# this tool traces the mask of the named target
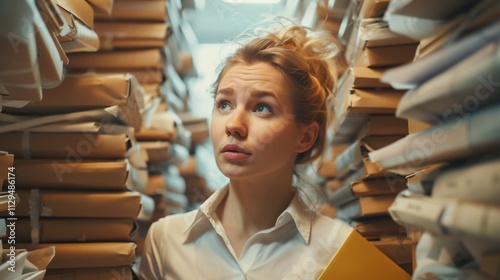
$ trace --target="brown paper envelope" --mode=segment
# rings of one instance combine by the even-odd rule
[[[75,154],[82,159],[125,159],[129,144],[127,135],[123,134],[116,134],[78,133],[39,133],[35,132],[31,133],[12,132],[0,134],[2,141],[0,144],[0,150],[8,150],[17,158],[21,159],[26,158],[65,158]]]
[[[55,0],[56,4],[63,9],[71,13],[84,23],[88,27],[92,29],[94,24],[94,10],[88,2],[84,0]]]
[[[171,132],[154,130],[145,128],[141,128],[141,130],[135,132],[135,136],[138,141],[174,141],[176,138],[176,132],[173,133]]]
[[[415,56],[418,44],[410,44],[406,45],[400,45],[379,47],[367,48],[363,50],[361,55],[363,60],[363,64],[370,67],[382,67],[399,65],[412,62]]]
[[[357,67],[352,67],[351,72],[354,77],[354,88],[393,88],[388,84],[380,81],[380,80],[384,73],[387,68],[379,68]]]
[[[388,6],[390,2],[390,0],[368,0],[362,2],[362,5],[359,13],[359,17],[362,18],[371,18],[382,17]]]
[[[23,217],[28,217],[30,213],[35,214],[30,208],[30,203],[34,203],[40,205],[33,210],[38,210],[41,217],[96,218],[136,218],[141,207],[141,196],[137,193],[128,191],[122,192],[96,192],[74,191],[56,191],[40,190],[37,200],[36,190],[27,190],[19,189],[17,192],[20,198],[20,202],[16,209],[16,216]],[[5,213],[0,213],[0,216],[6,216]]]
[[[377,237],[379,240],[381,235],[398,235],[403,234],[407,231],[405,228],[397,223],[390,217],[382,217],[378,218],[372,218],[367,220],[361,221],[354,221],[349,224],[355,229],[362,235],[365,237]]]
[[[405,93],[405,91],[393,90],[379,90],[356,89],[348,95],[346,102],[346,110],[351,113],[364,114],[394,114],[398,105],[400,100]]]
[[[145,22],[141,23],[137,22],[104,22],[96,22],[94,29],[104,44],[117,40],[126,40],[124,39],[134,40],[154,39],[163,40],[164,45],[168,34],[169,34],[169,24],[165,23],[155,23]]]
[[[95,18],[99,20],[116,20],[135,21],[164,22],[168,22],[168,19],[166,3],[163,1],[148,1],[126,0],[122,0],[118,1],[114,1],[112,9],[110,16],[100,12],[95,13]]]
[[[349,220],[368,217],[379,216],[387,216],[389,212],[387,211],[395,199],[396,195],[380,195],[382,196],[362,197],[360,198],[342,205],[338,209],[338,217],[345,220]]]
[[[141,152],[148,163],[154,164],[155,163],[161,163],[169,159],[170,156],[171,146],[170,142],[164,141],[140,141],[139,144],[141,148]]]
[[[112,10],[114,0],[85,0],[90,4],[91,4],[95,11],[97,11],[102,12],[106,14],[110,14]]]
[[[100,242],[131,241],[137,231],[137,227],[136,222],[132,219],[75,219],[41,218],[38,223],[38,239],[40,243],[61,242]],[[32,227],[29,219],[18,219],[16,222],[16,242],[32,242]]]
[[[20,109],[5,110],[9,112],[28,114],[30,113],[45,114],[56,114],[95,109],[96,108],[103,108],[115,105],[125,107],[129,103],[133,102],[136,107],[140,105],[135,99],[137,94],[134,90],[133,86],[138,86],[138,84],[133,82],[133,77],[126,74],[100,74],[96,75],[70,75],[66,76],[63,83],[52,89],[48,89],[44,90],[44,96],[42,102],[32,103]]]
[[[98,69],[124,69],[128,70],[129,68],[142,70],[155,69],[161,69],[164,64],[164,60],[161,48],[152,48],[154,49],[134,50],[128,50],[108,52],[82,53],[76,53],[67,55],[70,61],[67,68],[71,70],[78,69]]]
[[[41,244],[30,244],[22,243],[16,244],[16,247],[30,250],[54,246],[56,253],[53,260],[50,263],[47,268],[50,269],[82,268],[101,267],[124,266],[131,266],[135,259],[135,244],[127,242],[100,242],[98,243],[63,243]]]
[[[13,162],[16,169],[16,187],[21,188],[42,188],[77,189],[116,190],[126,190],[125,185],[128,175],[128,162],[124,160],[112,161],[82,160],[77,153],[71,154],[69,152],[65,159],[48,159],[30,160],[20,159]]]
[[[392,194],[396,194],[408,188],[407,187],[404,177],[401,177],[401,180],[397,180],[389,181],[384,178],[371,180],[363,180],[351,183],[351,189],[355,196],[360,197],[371,196]]]
[[[132,280],[132,271],[131,267],[127,266],[118,266],[116,267],[83,268],[65,269],[51,269],[46,272],[44,279],[47,280],[86,280],[90,279],[95,280],[110,280],[114,279],[127,280]]]
[[[386,240],[372,241],[371,243],[377,247],[383,253],[397,264],[412,264],[413,246],[413,240],[406,238],[401,240],[399,239]]]

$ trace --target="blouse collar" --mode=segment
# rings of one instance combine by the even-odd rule
[[[225,186],[213,193],[193,214],[187,222],[187,226],[184,232],[186,238],[185,243],[190,242],[211,228],[216,228],[216,222],[218,219],[216,214],[216,210],[229,191],[229,185],[225,185]],[[277,219],[274,229],[293,221],[296,228],[304,240],[305,244],[309,244],[313,219],[314,217],[314,212],[300,200],[298,193],[296,191],[289,205]]]

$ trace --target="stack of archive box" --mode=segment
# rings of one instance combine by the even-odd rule
[[[396,115],[401,118],[425,124],[424,129],[381,149],[370,153],[370,159],[386,170],[409,176],[409,189],[399,195],[389,209],[391,216],[399,223],[420,232],[417,250],[415,275],[418,279],[437,278],[470,279],[498,279],[500,275],[500,205],[498,172],[499,168],[500,135],[499,130],[500,94],[498,78],[500,71],[499,49],[500,27],[500,4],[496,1],[459,1],[443,5],[432,2],[432,9],[428,9],[430,1],[413,1],[392,2],[387,17],[390,29],[421,40],[419,50],[413,62],[386,72],[381,79],[406,91],[397,109]]]
[[[133,134],[139,144],[144,162],[137,168],[141,170],[140,178],[144,178],[144,187],[141,191],[154,200],[155,206],[151,216],[139,221],[138,256],[142,251],[143,240],[151,223],[166,215],[185,212],[190,204],[186,195],[186,183],[177,166],[182,165],[187,161],[193,141],[198,137],[189,127],[185,119],[180,117],[178,113],[187,111],[187,93],[182,80],[175,70],[172,62],[176,53],[172,53],[168,45],[168,41],[176,38],[175,26],[169,19],[172,12],[170,2],[159,0],[142,1],[134,0],[120,0],[114,2],[113,9],[109,15],[100,13],[96,17],[95,28],[102,45],[97,53],[80,53],[70,56],[69,69],[73,72],[118,73],[125,72],[132,73],[145,91],[144,103],[147,108],[144,112],[143,126]]]
[[[114,74],[76,74],[67,72],[72,55],[83,52],[94,53],[99,49],[100,41],[95,29],[94,18],[97,13],[110,13],[113,5],[112,0],[44,1],[19,1],[11,2],[12,7],[2,7],[2,11],[24,11],[23,15],[8,20],[6,26],[12,28],[2,39],[13,37],[20,38],[13,46],[4,45],[6,53],[12,48],[26,49],[36,42],[35,47],[25,54],[17,50],[12,60],[19,64],[30,61],[28,54],[42,57],[46,52],[51,54],[49,62],[42,64],[41,58],[29,68],[35,78],[31,84],[26,76],[19,75],[28,71],[16,71],[15,63],[2,73],[12,73],[2,77],[3,108],[0,129],[1,138],[0,149],[13,154],[16,179],[16,193],[20,199],[15,211],[16,221],[16,248],[30,250],[54,247],[55,255],[47,267],[44,279],[79,279],[84,278],[107,279],[131,279],[136,247],[134,240],[137,232],[137,217],[147,215],[153,201],[138,192],[144,187],[140,166],[142,156],[133,132],[142,128],[145,113],[150,105],[146,103],[144,91],[134,76],[125,72]],[[26,32],[29,23],[34,21],[36,32]],[[8,217],[9,212],[2,212],[2,217]],[[34,39],[20,40],[33,35]]]
[[[382,148],[406,136],[409,131],[408,122],[395,116],[396,108],[405,92],[380,81],[384,72],[391,68],[412,61],[419,41],[391,32],[382,18],[390,1],[349,1],[344,8],[338,7],[330,12],[329,17],[334,21],[341,16],[336,16],[334,12],[342,11],[343,17],[339,24],[327,24],[337,32],[342,48],[342,57],[347,65],[344,70],[341,63],[341,74],[331,107],[333,114],[329,135],[331,147],[327,151],[320,172],[327,175],[328,180],[324,183],[330,209],[330,215],[347,221],[362,235],[406,271],[411,274],[413,269],[413,241],[406,236],[405,228],[398,224],[390,217],[388,209],[399,192],[407,189],[405,177],[383,170],[371,162],[368,156],[369,152]]]

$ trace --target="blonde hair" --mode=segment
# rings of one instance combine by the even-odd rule
[[[339,51],[338,42],[329,32],[315,32],[294,24],[287,26],[283,26],[277,31],[268,31],[256,30],[260,35],[243,44],[230,56],[226,59],[213,86],[214,92],[217,92],[219,83],[232,66],[239,64],[250,64],[258,62],[267,62],[281,72],[292,93],[293,113],[297,122],[305,124],[317,122],[319,126],[318,136],[311,149],[298,155],[295,162],[301,164],[311,162],[322,155],[325,145],[328,114],[327,105],[327,100],[336,86],[337,78],[334,60]]]

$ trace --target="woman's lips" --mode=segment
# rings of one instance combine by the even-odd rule
[[[251,153],[235,144],[229,144],[225,146],[224,147],[221,152],[222,152],[223,157],[227,160],[240,160],[248,158],[251,154]]]

